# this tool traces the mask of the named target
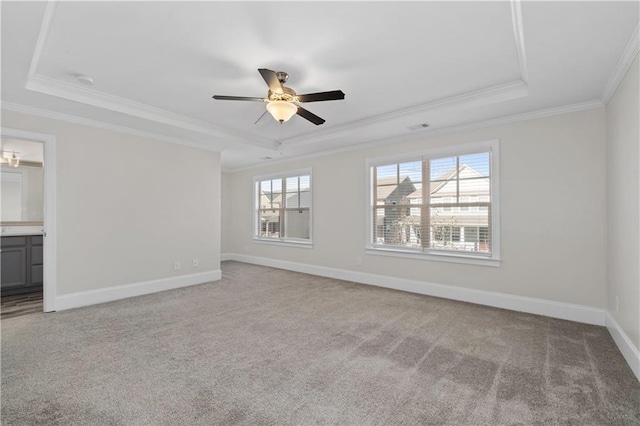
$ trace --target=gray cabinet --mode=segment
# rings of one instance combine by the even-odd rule
[[[30,292],[42,290],[43,278],[43,237],[38,235],[33,236],[8,236],[0,238],[0,263],[1,267],[0,280],[0,284],[1,292],[3,296]]]

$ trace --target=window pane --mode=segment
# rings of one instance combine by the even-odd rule
[[[299,193],[297,192],[290,193],[288,191],[286,196],[285,203],[285,207],[290,208],[294,208],[299,207]]]
[[[430,181],[441,180],[449,179],[456,169],[456,157],[446,157],[448,158],[432,159],[430,161]]]
[[[431,248],[454,250],[453,232],[453,228],[457,226],[456,217],[446,208],[431,208],[430,215]]]
[[[310,190],[310,175],[299,176],[299,188],[301,191]]]
[[[422,169],[421,162],[400,163],[392,167],[386,166],[377,167],[377,174],[378,178],[375,190],[375,205],[406,205],[412,203],[416,204],[416,199],[421,200],[421,173]],[[402,174],[398,177],[397,174],[399,170]],[[382,169],[386,172],[381,173]]]
[[[394,184],[392,185],[380,185],[376,187],[376,204],[383,205],[388,204],[387,200],[390,196],[396,189],[398,185]]]
[[[412,183],[417,183],[422,181],[422,161],[415,161],[413,162],[401,163],[398,165],[400,178],[401,182],[405,178],[409,178]]]
[[[376,179],[379,185],[385,183],[389,184],[393,183],[397,183],[397,174],[398,176],[397,164],[389,164],[391,165],[377,166],[376,169]]]
[[[414,205],[418,205],[422,204],[422,183],[414,183],[415,191],[407,195],[408,203],[409,204]]]
[[[260,203],[261,208],[277,208],[281,207],[282,199],[282,179],[276,179],[272,180],[261,181],[260,186],[261,190]]]
[[[311,207],[311,192],[309,191],[303,191],[299,193],[300,202],[299,207],[303,207],[307,208]]]
[[[287,193],[293,193],[298,191],[299,187],[299,177],[290,177],[286,179],[286,189]]]
[[[260,236],[263,237],[280,238],[280,210],[260,210]]]
[[[443,207],[431,208],[431,249],[438,249],[472,252],[490,252],[490,242],[488,238],[489,222],[488,211],[454,211],[448,212]],[[484,233],[481,237],[479,229],[484,229]]]
[[[404,247],[415,247],[417,248],[421,246],[420,211],[420,207],[414,207],[395,205],[394,206],[380,207],[376,207],[376,220],[374,232],[375,243],[389,245]]]
[[[484,176],[488,177],[490,174],[490,154],[487,152],[481,153],[468,155],[464,155],[459,157],[460,168],[462,169],[463,165],[466,166],[475,172],[479,176]]]
[[[464,230],[464,241],[467,242],[478,242],[478,227],[473,227],[469,226],[463,228]]]
[[[310,239],[310,213],[308,209],[302,210],[289,210],[285,212],[285,237],[289,238],[304,239]]]

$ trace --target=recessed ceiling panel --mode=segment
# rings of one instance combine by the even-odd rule
[[[91,76],[95,83],[91,89],[208,122],[235,128],[272,139],[288,138],[314,131],[315,126],[297,117],[284,127],[276,124],[257,126],[252,125],[265,108],[259,103],[213,101],[211,95],[266,96],[267,88],[257,71],[260,66],[290,73],[288,85],[300,93],[340,89],[346,93],[346,100],[312,104],[308,109],[327,120],[326,127],[350,122],[521,79],[510,6],[508,2],[397,2],[352,3],[288,2],[281,3],[205,2],[63,2],[57,3],[36,72],[47,77],[79,85],[78,75]]]

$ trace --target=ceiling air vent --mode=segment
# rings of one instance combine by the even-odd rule
[[[427,123],[421,123],[421,124],[410,126],[409,125],[408,129],[413,131],[418,130],[424,129],[429,127],[429,124]]]

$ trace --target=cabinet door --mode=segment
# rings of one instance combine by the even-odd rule
[[[0,255],[1,255],[0,260],[2,266],[0,278],[0,285],[2,289],[22,286],[26,286],[28,284],[26,275],[27,267],[26,261],[27,257],[27,249],[25,246],[19,247],[9,247],[3,246]]]
[[[42,265],[43,263],[43,246],[38,246],[32,245],[31,248],[31,265]]]
[[[30,285],[34,285],[43,284],[43,265],[32,265],[30,269]]]

